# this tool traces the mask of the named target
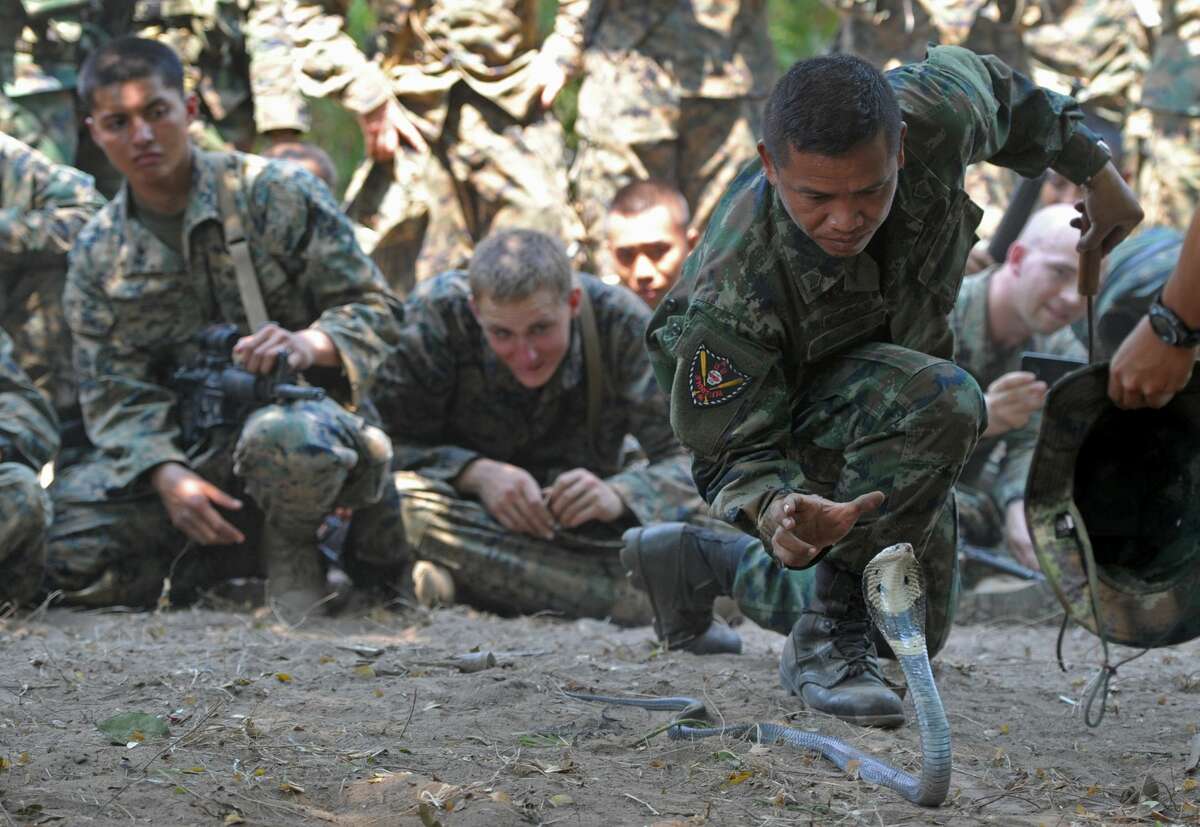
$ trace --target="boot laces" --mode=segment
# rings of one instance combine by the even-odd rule
[[[831,633],[834,648],[839,656],[846,664],[846,676],[851,677],[866,673],[879,678],[878,663],[869,637],[870,623],[865,619],[838,619],[833,622]]]

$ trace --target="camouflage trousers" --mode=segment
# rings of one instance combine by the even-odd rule
[[[408,150],[398,152],[392,162],[363,164],[347,187],[345,209],[350,218],[377,234],[375,246],[367,251],[377,263],[391,287],[403,296],[417,282],[447,270],[465,268],[475,245],[497,228],[520,227],[540,230],[569,243],[581,235],[568,203],[564,136],[560,122],[547,114],[523,123],[461,83],[451,90],[447,116],[442,135],[425,155]]]
[[[107,459],[94,454],[90,460],[67,468],[50,489],[57,517],[49,533],[47,556],[50,585],[65,590],[68,601],[88,605],[153,605],[169,575],[174,599],[187,600],[196,589],[234,577],[261,576],[265,570],[257,549],[265,525],[292,541],[297,554],[317,554],[316,533],[326,515],[338,507],[350,507],[368,515],[381,499],[390,480],[391,446],[384,433],[329,400],[262,407],[248,418],[231,451],[223,446],[202,452],[191,464],[196,472],[231,495],[243,499],[243,509],[222,514],[246,536],[246,542],[231,546],[194,547],[172,524],[159,496],[145,484],[128,491],[113,491]],[[380,514],[374,535],[362,541],[393,549],[399,541],[387,531],[399,523]]]
[[[50,499],[39,483],[37,474],[26,465],[10,462],[0,462],[0,609],[7,603],[18,605],[27,603],[35,597],[42,583],[46,553],[46,533],[51,523],[52,509]]]
[[[757,156],[756,143],[761,130],[762,101],[756,98],[711,99],[686,98],[679,101],[677,113],[662,129],[669,134],[655,135],[653,140],[636,140],[614,132],[613,124],[636,117],[633,110],[642,105],[642,98],[616,96],[599,81],[585,80],[579,97],[594,96],[605,102],[590,111],[582,106],[575,126],[581,141],[571,172],[576,207],[586,234],[586,252],[597,272],[612,272],[604,252],[603,226],[609,205],[619,189],[634,180],[655,177],[675,184],[686,198],[691,211],[690,227],[702,233],[720,198],[741,167]]]
[[[561,531],[550,541],[511,532],[495,521],[477,501],[464,499],[447,484],[402,471],[395,476],[405,537],[411,558],[434,562],[450,570],[461,598],[479,607],[507,614],[550,611],[569,617],[611,618],[614,622],[631,625],[649,624],[652,614],[647,597],[629,584],[619,560],[622,527],[596,524],[577,532]]]
[[[1140,202],[1145,212],[1144,226],[1162,225],[1185,231],[1200,204],[1200,118],[1155,111],[1152,115],[1152,130],[1145,142],[1138,173],[1137,184]]]
[[[863,517],[820,563],[859,572],[883,548],[902,541],[912,544],[926,579],[927,611],[926,635],[931,655],[942,647],[952,625],[958,590],[954,485],[982,430],[985,413],[983,396],[973,378],[952,363],[891,344],[872,343],[854,348],[819,364],[805,382],[805,392],[795,415],[793,433],[805,479],[804,491],[842,502],[877,489],[887,496],[879,511]],[[743,612],[761,625],[786,632],[811,598],[811,568],[800,573],[782,571],[758,544],[740,564],[733,591]]]

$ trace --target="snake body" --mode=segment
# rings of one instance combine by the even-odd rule
[[[885,548],[871,560],[863,574],[863,587],[872,620],[890,645],[904,671],[917,714],[922,752],[922,765],[919,777],[909,774],[838,739],[774,723],[733,724],[719,727],[698,725],[709,718],[702,701],[684,696],[647,698],[566,692],[568,696],[579,700],[679,712],[666,732],[673,739],[694,739],[717,736],[737,737],[764,744],[782,743],[799,750],[814,750],[844,770],[855,761],[859,778],[893,789],[906,799],[922,806],[938,806],[947,798],[951,773],[951,743],[949,726],[932,673],[924,637],[925,600],[920,567],[909,544],[903,543]]]

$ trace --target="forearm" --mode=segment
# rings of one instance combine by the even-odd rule
[[[657,522],[688,521],[698,514],[706,513],[707,509],[692,480],[687,454],[681,451],[672,456],[662,458],[647,465],[622,471],[605,480],[617,493],[627,509],[644,525]]]
[[[1198,209],[1192,220],[1184,240],[1180,256],[1174,271],[1164,286],[1162,297],[1163,304],[1176,313],[1192,329],[1200,328],[1200,209]]]

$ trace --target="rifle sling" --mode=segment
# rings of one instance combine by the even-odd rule
[[[217,185],[219,205],[223,226],[225,241],[234,265],[239,293],[250,331],[255,332],[269,321],[257,276],[249,250],[244,226],[241,215],[236,206],[233,194],[234,190],[240,188],[241,178],[236,167],[227,167],[222,174],[217,176]]]
[[[587,389],[587,427],[589,443],[593,454],[599,458],[599,420],[604,374],[604,367],[601,359],[599,333],[593,308],[586,286],[581,284],[580,325],[584,355]]]

